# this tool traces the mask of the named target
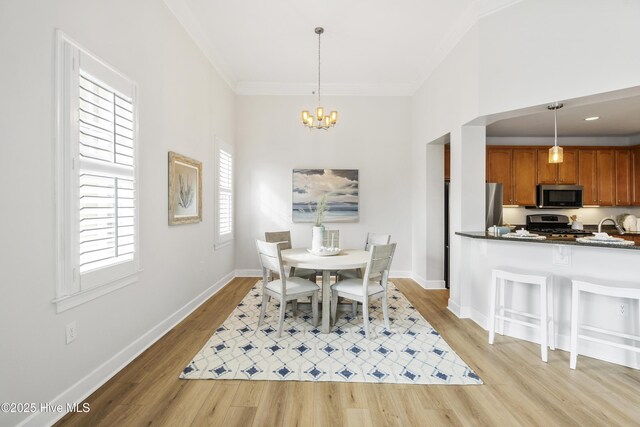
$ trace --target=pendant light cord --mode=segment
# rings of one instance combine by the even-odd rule
[[[320,64],[321,58],[320,56],[321,52],[321,33],[318,33],[318,106],[322,105],[321,104],[320,82],[321,72]]]
[[[558,108],[557,106],[554,110],[554,146],[558,147],[557,146],[557,108]]]

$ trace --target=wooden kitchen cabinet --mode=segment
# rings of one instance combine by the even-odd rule
[[[549,153],[548,149],[537,149],[537,184],[556,184],[558,179],[558,165],[548,162]]]
[[[513,149],[509,148],[495,147],[487,147],[487,182],[503,184],[503,205],[514,205],[512,186],[512,159]]]
[[[534,206],[536,203],[536,191],[537,169],[537,150],[534,148],[513,148],[513,181],[512,185],[513,191],[513,201],[515,205]]]
[[[596,150],[597,174],[598,198],[598,205],[603,206],[613,206],[615,203],[615,164],[614,149],[603,149],[605,148]]]
[[[632,198],[632,205],[636,206],[640,206],[640,145],[632,150],[632,156],[631,165],[632,169],[631,176]]]
[[[598,199],[597,174],[596,150],[590,149],[580,149],[578,152],[578,184],[583,186],[583,203],[586,205],[598,205]]]
[[[631,204],[632,193],[631,182],[631,162],[632,158],[630,149],[614,149],[615,165],[615,204],[619,206],[630,206]]]
[[[570,148],[564,148],[563,153],[563,163],[558,164],[558,184],[563,184],[574,185],[578,183],[578,150]]]
[[[540,147],[537,151],[537,184],[578,184],[578,149],[566,148],[563,151],[563,163],[555,164],[548,162],[548,149]]]

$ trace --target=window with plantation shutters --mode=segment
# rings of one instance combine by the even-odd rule
[[[58,33],[57,67],[58,75],[58,185],[59,193],[58,221],[60,228],[58,243],[60,270],[58,274],[57,299],[58,312],[70,308],[135,281],[139,266],[136,155],[136,85],[116,70],[79,47],[62,33]]]
[[[217,149],[217,193],[216,222],[217,226],[216,237],[217,244],[225,244],[233,239],[233,162],[233,156],[231,146],[217,138]]]
[[[135,251],[135,204],[133,141],[133,104],[131,99],[117,93],[105,83],[100,81],[80,68],[79,85],[79,212],[78,220],[80,244],[79,253],[79,269],[81,273],[105,267],[122,261],[131,260]]]

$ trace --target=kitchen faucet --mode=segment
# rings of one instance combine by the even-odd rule
[[[601,233],[602,226],[604,222],[609,221],[613,222],[613,223],[620,234],[625,234],[625,232],[623,228],[617,223],[613,217],[605,217],[599,222],[598,227],[598,233]]]

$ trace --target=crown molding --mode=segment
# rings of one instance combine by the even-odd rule
[[[351,84],[322,84],[322,96],[411,96],[415,92],[411,84],[389,84],[373,85]],[[241,95],[254,95],[313,96],[317,88],[316,84],[306,83],[284,83],[256,82],[240,81],[236,86],[236,94]]]
[[[188,6],[184,0],[163,0],[169,10],[175,17],[196,45],[204,54],[214,68],[231,89],[234,92],[237,80],[230,68],[220,56],[215,49],[209,42],[204,32]]]

